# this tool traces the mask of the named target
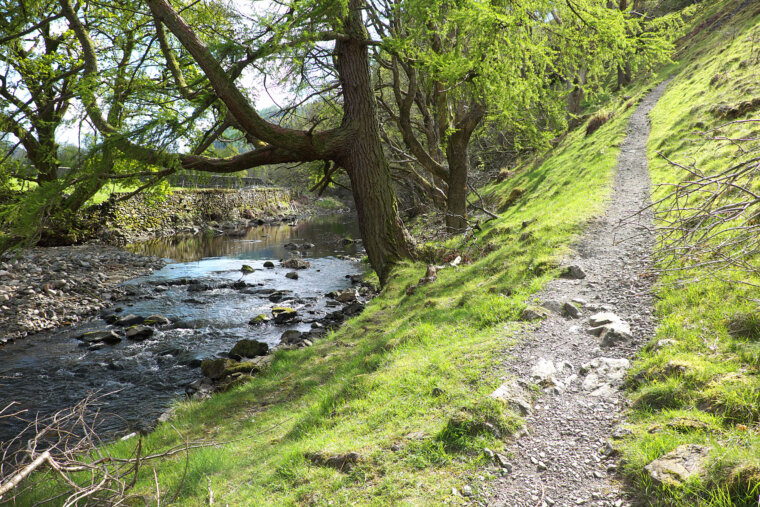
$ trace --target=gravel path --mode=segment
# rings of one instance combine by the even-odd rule
[[[580,266],[587,276],[582,279],[557,279],[538,295],[545,307],[553,310],[534,332],[522,337],[505,364],[505,371],[520,380],[506,384],[509,398],[530,397],[528,385],[537,383],[543,388],[527,417],[526,433],[508,444],[495,461],[506,464],[489,500],[490,505],[530,506],[577,505],[619,506],[628,504],[615,477],[618,464],[605,447],[622,418],[626,403],[620,385],[629,360],[653,336],[655,324],[652,314],[652,278],[647,275],[653,241],[642,227],[650,224],[651,216],[647,214],[630,219],[631,215],[649,202],[650,184],[646,155],[646,145],[650,130],[647,115],[665,90],[664,82],[644,99],[632,116],[619,159],[613,196],[605,215],[592,223],[567,264]],[[619,317],[616,329],[599,337],[589,333],[589,317],[600,312],[611,312]],[[575,319],[563,315],[562,305],[573,300],[581,315]],[[630,333],[625,333],[626,324],[630,326]]]

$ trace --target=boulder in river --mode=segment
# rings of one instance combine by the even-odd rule
[[[285,249],[292,250],[296,250],[298,249],[298,245],[294,243],[290,242],[283,245]]]
[[[310,262],[302,259],[296,258],[291,258],[281,262],[281,266],[288,269],[293,269],[300,270],[310,268]]]
[[[281,338],[281,342],[285,344],[296,344],[304,339],[303,333],[299,331],[295,330],[287,330],[282,334]]]
[[[244,263],[241,267],[240,271],[244,274],[249,274],[254,272],[255,271],[254,268],[249,265],[245,264]]]
[[[171,320],[164,316],[159,314],[155,314],[150,316],[149,316],[144,320],[143,324],[147,325],[158,326],[162,326],[171,324]]]
[[[280,324],[293,321],[297,318],[297,313],[294,309],[287,307],[274,307],[272,310],[272,314],[274,318],[275,323]]]
[[[132,314],[128,314],[119,318],[115,323],[116,325],[124,327],[129,327],[138,325],[143,323],[145,319],[143,317]]]
[[[240,362],[230,359],[220,358],[218,359],[204,360],[201,365],[201,371],[203,375],[213,380],[218,380],[236,373],[253,374],[261,371],[266,363],[266,361],[252,361]]]
[[[270,320],[271,320],[269,317],[264,314],[258,314],[258,315],[252,318],[249,322],[250,325],[255,325],[264,324]]]
[[[129,328],[126,333],[126,338],[136,341],[142,341],[150,337],[154,334],[154,330],[147,326],[141,325],[137,325]]]
[[[265,261],[263,265],[264,268],[271,269],[275,268],[275,264],[271,261]]]
[[[335,298],[338,302],[345,303],[351,303],[356,301],[358,296],[357,290],[352,288],[341,291],[336,291],[329,294],[331,296]]]
[[[231,358],[240,360],[241,357],[251,358],[264,355],[267,353],[269,348],[267,344],[256,340],[244,339],[237,342],[230,352],[229,354]]]
[[[86,343],[92,343],[103,342],[109,344],[114,344],[119,343],[122,339],[117,333],[111,330],[98,330],[84,333],[76,338]]]
[[[299,274],[295,271],[290,272],[286,273],[285,277],[289,279],[295,280],[299,279]]]

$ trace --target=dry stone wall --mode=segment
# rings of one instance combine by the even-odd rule
[[[135,233],[159,236],[172,233],[184,227],[197,226],[213,222],[227,222],[291,214],[295,212],[291,191],[283,188],[260,187],[243,190],[212,189],[192,190],[177,190],[168,196],[156,197],[145,195],[138,195],[126,201],[120,202],[107,202],[100,206],[105,228],[126,233]]]

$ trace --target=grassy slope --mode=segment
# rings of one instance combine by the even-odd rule
[[[727,327],[736,314],[757,315],[757,304],[745,299],[758,296],[756,288],[709,278],[684,285],[675,284],[685,276],[704,277],[705,271],[692,270],[663,277],[657,309],[661,322],[655,338],[636,363],[631,374],[633,409],[630,421],[634,434],[623,442],[625,474],[635,487],[653,503],[727,505],[757,505],[760,494],[760,355],[758,326],[745,336],[730,336]],[[657,152],[681,163],[695,162],[697,167],[710,172],[726,166],[737,151],[726,144],[700,142],[694,131],[712,128],[725,123],[710,112],[717,103],[733,104],[760,96],[760,6],[754,4],[738,14],[719,31],[698,33],[690,43],[690,49],[665,72],[678,74],[651,114],[653,128],[649,143],[650,168],[655,185],[679,180],[685,174],[666,163]],[[713,448],[708,476],[691,482],[681,488],[659,488],[651,482],[642,467],[683,443],[705,444]],[[713,2],[702,19],[719,10],[729,11],[740,2]],[[736,278],[759,283],[740,273],[723,273],[728,280]],[[657,350],[656,342],[663,339],[674,340],[674,345]],[[751,127],[732,130],[736,134],[750,134]],[[666,188],[655,190],[655,198],[665,197]],[[758,111],[745,117],[757,117]]]
[[[582,128],[569,135],[548,161],[520,170],[513,178],[485,190],[499,198],[520,187],[524,195],[467,244],[453,242],[439,247],[442,252],[458,252],[471,262],[456,268],[441,270],[437,280],[408,296],[404,290],[424,276],[425,266],[419,263],[401,266],[384,292],[344,328],[306,349],[278,353],[271,370],[246,384],[206,402],[180,403],[173,419],[145,439],[146,452],[167,448],[188,439],[231,443],[191,452],[185,474],[185,456],[143,466],[135,491],[148,496],[155,494],[153,467],[165,498],[179,492],[178,504],[206,504],[210,486],[219,505],[282,505],[302,503],[427,504],[452,499],[451,490],[471,483],[477,495],[481,486],[475,479],[483,462],[482,447],[500,449],[502,445],[483,423],[490,423],[508,435],[521,421],[486,396],[500,383],[497,368],[523,324],[515,321],[533,293],[556,274],[556,261],[590,217],[603,210],[624,131],[634,101],[614,103],[615,117],[587,139]],[[356,451],[363,455],[360,464],[348,474],[310,463],[304,456],[312,451],[334,454]],[[109,451],[128,456],[135,441],[114,444]],[[39,487],[35,495],[44,496],[46,489]]]

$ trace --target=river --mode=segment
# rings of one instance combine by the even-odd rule
[[[0,404],[4,406],[11,401],[19,402],[16,409],[27,409],[26,419],[32,419],[38,412],[42,417],[75,404],[89,393],[112,393],[100,400],[100,411],[118,414],[119,418],[109,418],[100,429],[107,437],[150,428],[173,401],[184,396],[185,386],[201,377],[198,360],[224,356],[238,340],[245,338],[259,340],[273,346],[279,343],[281,334],[288,329],[308,330],[311,322],[334,310],[335,303],[325,296],[328,292],[350,287],[350,276],[362,273],[362,265],[354,259],[363,252],[342,238],[359,236],[355,218],[347,215],[306,219],[294,224],[262,225],[234,235],[173,237],[128,246],[132,252],[169,258],[167,266],[151,275],[126,282],[128,298],[113,305],[120,315],[131,314],[145,317],[158,313],[169,318],[173,324],[158,329],[153,336],[144,341],[123,340],[115,345],[89,351],[76,337],[89,330],[112,329],[100,318],[94,318],[80,325],[39,334],[6,346],[0,352]],[[273,306],[285,304],[298,310],[303,321],[290,325],[248,325],[249,320],[259,314],[269,314]],[[298,279],[286,278],[287,269],[279,266],[279,260],[290,256],[294,244],[312,267],[298,271]],[[0,418],[0,441],[8,441],[24,427],[17,421]],[[283,299],[276,303],[270,300],[273,289],[281,293]],[[256,270],[246,276],[240,271],[244,263]],[[275,263],[273,270],[263,267],[266,260]]]

